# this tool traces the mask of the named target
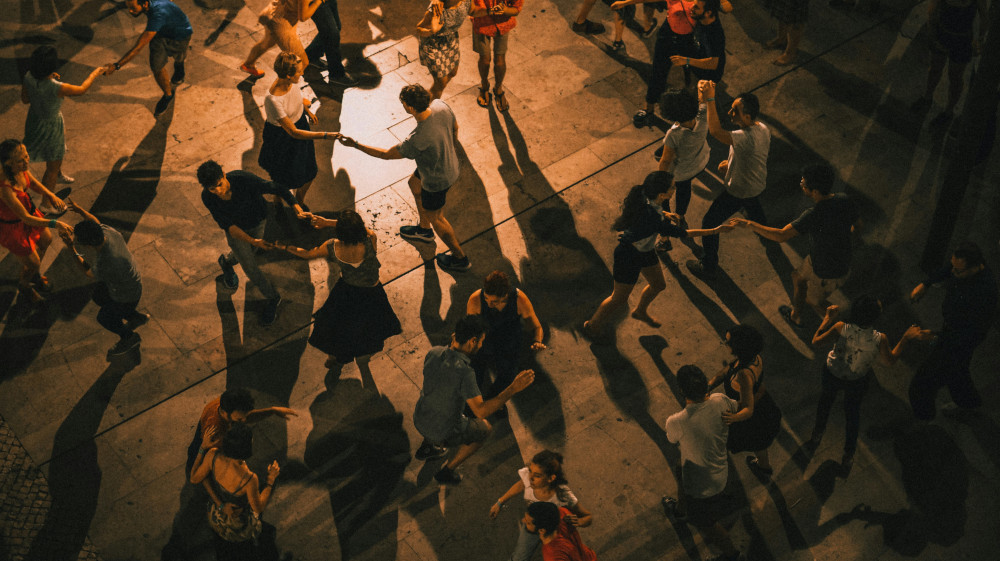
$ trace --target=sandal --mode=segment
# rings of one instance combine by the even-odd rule
[[[687,522],[687,513],[679,510],[679,504],[677,499],[665,496],[661,498],[661,503],[664,509],[666,516],[676,522]]]
[[[502,112],[506,112],[509,108],[509,104],[505,96],[505,91],[498,91],[494,88],[495,102],[497,111]]]
[[[264,76],[265,72],[260,70],[255,66],[249,67],[245,63],[240,65],[239,69],[244,72],[248,73],[252,79],[258,79]]]
[[[784,305],[779,306],[778,310],[781,316],[791,325],[796,328],[800,329],[805,326],[800,322],[796,322],[792,317],[793,310],[790,306]]]
[[[485,88],[481,86],[479,88],[479,94],[477,98],[477,103],[480,107],[487,108],[491,105],[492,99],[492,94],[489,90],[488,84]]]

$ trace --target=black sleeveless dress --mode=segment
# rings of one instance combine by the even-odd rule
[[[750,419],[729,425],[729,434],[726,448],[733,453],[762,450],[766,449],[774,440],[780,430],[782,413],[770,395],[765,391],[761,398],[755,401],[753,414]],[[733,380],[742,368],[731,365],[723,384],[725,395],[738,402],[740,398],[740,392],[735,390],[732,385]],[[763,370],[756,381],[755,379],[753,390],[756,395],[763,381]]]
[[[477,381],[485,399],[492,397],[507,387],[516,377],[525,345],[525,335],[518,309],[518,288],[512,288],[508,295],[506,304],[502,310],[497,310],[487,305],[484,292],[480,291],[480,315],[486,326],[485,338],[481,350],[472,357],[471,365],[476,373]],[[489,381],[489,370],[493,371],[495,379],[491,384]]]

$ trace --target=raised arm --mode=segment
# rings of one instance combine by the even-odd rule
[[[385,149],[367,146],[356,141],[352,138],[341,135],[338,138],[343,145],[357,149],[370,156],[384,160],[403,159],[403,155],[399,151],[397,146]]]
[[[267,481],[263,487],[260,486],[257,476],[253,475],[247,486],[246,494],[252,510],[258,517],[262,515],[267,506],[272,494],[273,489],[276,479],[280,472],[280,468],[276,460],[268,466]]]
[[[534,374],[533,370],[525,370],[520,372],[511,384],[496,396],[484,402],[482,395],[466,400],[473,414],[480,419],[485,419],[500,409],[516,394],[523,390],[533,382],[534,378]]]
[[[707,107],[707,120],[709,128],[709,133],[717,140],[727,145],[732,145],[733,141],[731,133],[722,127],[719,117],[715,97],[715,86],[714,82],[703,80],[698,83],[699,103],[705,103]]]
[[[331,241],[326,241],[322,245],[309,249],[304,249],[299,247],[286,245],[287,246],[279,246],[279,248],[295,256],[308,260],[324,257],[328,254],[328,247]]]
[[[751,418],[754,412],[755,403],[755,399],[753,387],[753,380],[750,374],[750,370],[746,368],[741,368],[737,373],[737,380],[740,387],[740,391],[739,408],[736,413],[724,412],[722,416],[726,424],[745,421]]]
[[[119,69],[126,64],[141,51],[144,47],[150,43],[157,33],[156,31],[144,31],[137,39],[135,45],[120,59],[107,70],[109,74]]]
[[[749,228],[758,235],[772,241],[783,243],[799,235],[799,233],[791,223],[787,224],[782,228],[776,228],[763,225],[750,220],[741,219],[737,219],[737,223],[745,226]]]
[[[59,97],[74,97],[84,95],[90,88],[97,77],[106,74],[106,69],[103,67],[99,67],[94,69],[84,81],[81,85],[76,85],[65,83],[61,83],[58,93]]]
[[[825,314],[813,337],[811,342],[815,346],[823,343],[834,337],[838,337],[842,333],[845,323],[835,321],[839,313],[839,307],[836,305],[829,305]]]
[[[887,336],[883,333],[881,334],[880,349],[880,359],[884,364],[891,365],[898,361],[908,343],[914,339],[924,341],[932,339],[935,335],[929,330],[922,329],[920,326],[913,324],[904,333],[894,348],[890,350]]]

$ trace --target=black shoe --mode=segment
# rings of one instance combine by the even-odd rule
[[[272,300],[268,300],[265,304],[265,306],[261,313],[260,321],[262,326],[267,327],[273,324],[276,320],[278,316],[278,308],[282,301],[281,297],[279,296]]]
[[[418,241],[430,242],[434,242],[434,233],[432,229],[424,229],[419,226],[407,225],[400,227],[399,232],[400,237],[407,239]]]
[[[150,314],[142,313],[138,313],[132,318],[126,322],[126,326],[131,330],[133,330],[144,325],[148,322],[150,318]]]
[[[239,285],[239,277],[235,272],[234,268],[226,263],[224,255],[219,255],[218,262],[223,272],[221,278],[223,283],[226,288],[230,290],[236,290]]]
[[[594,22],[586,19],[583,23],[572,23],[572,29],[574,32],[588,34],[600,34],[605,32],[605,26],[602,24]]]
[[[446,484],[459,484],[462,480],[462,476],[455,471],[444,466],[441,470],[436,473],[434,477],[439,483]]]
[[[661,160],[664,148],[662,144],[661,145],[661,146],[657,148],[654,152],[654,158],[657,162]]]
[[[184,83],[185,79],[185,69],[183,63],[174,63],[174,72],[171,79],[171,84],[176,86]]]
[[[312,56],[307,53],[310,62],[308,66],[316,69],[320,71],[328,70],[329,66],[328,63],[319,56]]]
[[[162,96],[155,106],[153,116],[157,117],[166,111],[170,104],[173,100],[175,96],[172,94],[168,96],[166,95]]]
[[[613,41],[610,46],[609,50],[613,53],[619,53],[623,54],[626,53],[626,46],[624,42],[619,40],[620,41]]]
[[[685,263],[688,269],[695,276],[704,280],[715,280],[717,272],[717,267],[706,267],[700,260],[689,260]]]
[[[141,337],[136,333],[134,332],[118,341],[112,348],[108,350],[107,355],[108,359],[115,356],[119,356],[127,353],[138,346],[141,341]]]
[[[658,24],[657,18],[652,18],[652,22],[649,28],[643,30],[641,34],[643,38],[651,36],[656,29]]]
[[[468,257],[457,258],[450,254],[445,254],[444,253],[436,255],[436,261],[441,268],[446,270],[463,272],[471,269],[471,263]]]
[[[645,110],[639,110],[633,117],[633,123],[636,128],[641,128],[647,125],[649,121],[650,117],[649,113]]]
[[[687,522],[687,517],[686,512],[678,511],[678,501],[674,498],[665,496],[661,498],[661,503],[664,509],[665,515],[674,522]]]
[[[328,82],[329,84],[345,88],[357,87],[359,84],[358,80],[345,73],[345,74],[337,76],[332,75],[328,77]]]
[[[672,250],[672,244],[669,238],[664,238],[655,244],[655,250],[658,252],[665,253]]]
[[[415,459],[419,461],[426,461],[432,459],[443,457],[447,454],[448,450],[446,447],[427,444],[425,443],[418,448],[414,455]]]

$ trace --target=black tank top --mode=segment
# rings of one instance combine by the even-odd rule
[[[484,292],[480,290],[480,314],[486,325],[487,341],[492,337],[506,339],[517,336],[521,333],[522,327],[517,308],[518,292],[517,288],[512,288],[507,298],[507,303],[501,311],[487,306]]]

